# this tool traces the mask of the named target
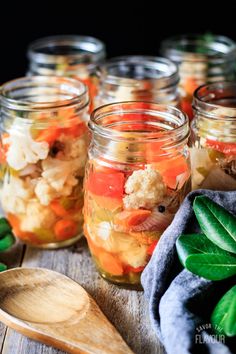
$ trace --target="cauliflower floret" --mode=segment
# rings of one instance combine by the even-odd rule
[[[33,184],[31,184],[31,180],[29,178],[23,179],[14,176],[10,176],[10,177],[6,174],[3,181],[3,185],[1,190],[0,197],[1,203],[3,208],[6,213],[18,214],[19,213],[25,213],[26,209],[26,205],[28,201],[33,195]]]
[[[68,135],[62,134],[58,140],[64,145],[64,157],[68,159],[73,159],[80,158],[80,168],[84,166],[86,161],[87,155],[87,149],[88,143],[86,137],[83,136],[83,137],[72,139],[67,136]]]
[[[80,163],[79,159],[75,159],[68,161],[61,160],[49,157],[42,162],[43,173],[42,171],[42,176],[53,189],[57,192],[63,195],[65,192],[67,195],[71,192],[73,187],[79,182],[75,177],[77,175],[78,167]]]
[[[78,180],[76,177],[81,166],[81,159],[79,158],[68,160],[69,161],[50,157],[49,157],[42,162],[42,167],[43,171],[41,177],[37,181],[35,189],[35,193],[37,197],[42,205],[49,205],[52,200],[58,197],[63,196],[65,197],[70,195],[74,186],[78,185]]]
[[[145,208],[150,209],[163,200],[163,198],[166,192],[166,187],[163,181],[162,177],[158,171],[152,169],[150,165],[147,165],[146,169],[142,170],[134,171],[127,181],[125,185],[125,191],[127,195],[123,198],[123,202],[126,209],[132,209]]]
[[[77,180],[73,178],[73,183],[71,183],[69,179],[66,184],[64,186],[60,191],[61,192],[56,191],[47,181],[45,178],[39,178],[36,184],[35,191],[36,195],[41,204],[46,206],[50,204],[53,199],[61,197],[66,197],[70,195],[74,186],[75,180],[77,185],[78,181]]]
[[[102,222],[98,225],[90,227],[87,223],[87,227],[89,235],[97,246],[105,249],[106,251],[118,254],[120,258],[124,263],[129,265],[133,267],[137,267],[146,265],[147,251],[147,245],[141,245],[133,236],[129,236],[125,233],[115,232],[109,222]]]
[[[46,208],[40,204],[39,204],[37,200],[31,200],[27,205],[26,210],[24,215],[21,219],[21,227],[22,231],[32,232],[36,229],[47,228],[45,229],[50,229],[53,225],[55,222],[57,218],[53,212],[50,208]]]
[[[48,183],[44,178],[40,178],[36,185],[35,189],[35,193],[41,204],[46,206],[49,205],[52,200],[58,197],[58,192],[48,184]]]
[[[142,266],[145,266],[147,262],[147,246],[145,245],[139,245],[141,244],[137,245],[133,248],[128,251],[122,252],[119,254],[121,261],[135,268]]]
[[[23,130],[20,130],[16,122],[12,126],[9,131],[9,137],[4,139],[4,143],[10,145],[8,150],[6,159],[9,166],[18,171],[25,168],[28,164],[32,163],[34,164],[41,160],[45,159],[48,155],[49,151],[49,144],[46,142],[37,142],[32,139],[30,132],[31,125],[25,126]]]

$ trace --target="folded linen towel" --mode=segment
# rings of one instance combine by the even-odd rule
[[[236,191],[230,192],[218,192],[207,190],[197,190],[190,193],[185,199],[171,224],[163,234],[149,263],[143,273],[141,281],[145,292],[145,295],[149,301],[149,311],[152,325],[157,335],[165,347],[168,354],[190,354],[194,353],[227,354],[234,353],[236,348],[234,339],[228,340],[224,337],[215,337],[209,334],[211,331],[209,319],[212,312],[216,304],[223,295],[235,282],[235,277],[230,279],[218,282],[214,282],[207,280],[195,275],[183,268],[178,259],[175,246],[175,242],[179,235],[183,234],[199,232],[200,229],[192,208],[192,202],[197,195],[204,194],[236,215]]]

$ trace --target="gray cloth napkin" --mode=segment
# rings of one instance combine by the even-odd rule
[[[197,221],[192,208],[192,203],[195,196],[203,194],[207,196],[224,207],[236,216],[236,191],[230,192],[218,192],[207,190],[197,190],[189,194],[184,201],[171,224],[163,234],[148,265],[143,272],[141,280],[145,293],[145,295],[149,302],[149,311],[152,325],[158,337],[165,347],[168,354],[185,354],[194,353],[226,354],[235,353],[234,349],[236,348],[234,340],[228,340],[224,343],[224,338],[220,338],[220,342],[210,335],[210,315],[213,309],[220,298],[235,282],[235,278],[231,278],[227,280],[215,282],[209,281],[195,275],[183,268],[179,262],[175,246],[175,242],[178,236],[183,233],[194,233],[200,231]]]

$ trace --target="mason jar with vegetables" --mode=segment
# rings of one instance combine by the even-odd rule
[[[209,34],[201,35],[194,35],[178,35],[167,39],[162,42],[161,49],[161,54],[176,63],[179,68],[180,80],[181,107],[188,115],[191,120],[193,118],[192,103],[194,90],[202,84],[225,80],[233,80],[235,76],[234,76],[236,57],[236,46],[233,40],[223,36]]]
[[[95,108],[105,104],[124,101],[150,101],[163,104],[168,104],[176,106],[179,104],[178,84],[179,80],[178,70],[175,64],[167,59],[159,57],[143,56],[125,56],[111,59],[100,66],[97,72],[99,82],[99,86],[98,94],[95,98]]]
[[[60,77],[31,76],[4,83],[1,88],[1,107],[0,124],[1,134],[0,157],[0,199],[2,207],[13,229],[15,235],[24,242],[37,247],[46,248],[57,248],[69,245],[76,241],[82,234],[83,216],[82,218],[83,196],[82,188],[88,141],[88,132],[87,128],[89,99],[86,86],[77,80]]]
[[[75,78],[83,81],[88,86],[91,99],[94,97],[97,91],[97,85],[96,68],[98,64],[105,59],[106,53],[105,46],[103,42],[95,38],[87,36],[69,35],[58,35],[56,36],[46,37],[37,40],[31,43],[28,48],[29,68],[28,74],[33,75],[52,75]]]
[[[236,190],[236,82],[219,82],[214,84],[205,85],[197,89],[194,94],[193,106],[194,110],[194,119],[192,123],[192,127],[193,135],[192,139],[193,145],[191,149],[192,180],[194,189],[199,188],[203,188],[219,190]]]
[[[102,277],[114,283],[135,286],[139,285],[141,272],[148,262],[162,233],[171,222],[181,202],[190,189],[190,178],[189,155],[187,144],[189,133],[188,121],[186,115],[174,107],[143,102],[123,102],[103,106],[97,109],[92,113],[89,125],[92,136],[85,178],[84,230],[92,256]]]

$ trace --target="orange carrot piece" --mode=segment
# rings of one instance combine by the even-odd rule
[[[136,267],[136,268],[129,265],[128,264],[125,268],[124,273],[127,274],[131,272],[135,273],[139,273],[143,271],[145,267],[145,266]]]
[[[56,200],[55,200],[50,203],[50,206],[53,211],[57,216],[62,217],[68,216],[68,211],[61,205],[60,201]]]
[[[149,255],[152,255],[158,242],[158,240],[155,240],[149,247],[147,251],[148,256]]]
[[[9,144],[4,143],[4,139],[9,137],[9,134],[8,133],[4,133],[3,132],[2,137],[0,144],[0,163],[2,163],[6,162],[7,153],[9,148]]]
[[[188,77],[190,78],[185,78],[184,82],[183,83],[183,88],[186,93],[191,96],[192,96],[194,92],[200,85],[195,78],[192,78]]]
[[[61,219],[55,224],[54,228],[54,232],[56,236],[57,240],[62,241],[70,238],[76,236],[76,235],[78,231],[78,227],[76,222],[72,220],[68,219]]]
[[[114,219],[114,223],[125,228],[129,228],[133,226],[137,225],[141,223],[145,220],[150,216],[151,212],[150,210],[145,210],[140,209],[136,210],[126,210],[121,212],[116,215]]]
[[[101,251],[98,256],[98,258],[101,268],[106,272],[112,275],[116,276],[120,276],[124,273],[122,263],[116,256],[104,251]]]
[[[102,270],[112,275],[118,276],[123,274],[123,272],[124,272],[122,263],[117,256],[106,251],[102,248],[97,246],[91,239],[88,233],[86,226],[84,224],[84,233],[86,237],[89,247],[90,251],[94,257],[96,257]]]
[[[206,146],[218,151],[225,154],[226,155],[232,156],[236,155],[236,143],[234,143],[224,142],[207,139],[206,142]]]
[[[43,142],[44,141],[51,145],[52,144],[55,142],[61,133],[62,132],[61,128],[52,127],[48,127],[48,128],[39,132],[39,134],[35,140],[39,142]]]
[[[156,162],[152,164],[154,169],[158,170],[161,174],[165,183],[166,183],[169,188],[175,189],[176,187],[177,182],[176,180],[177,176],[186,172],[188,172],[189,169],[188,164],[184,156],[177,156],[177,157],[173,157],[168,159],[163,160],[165,161]]]
[[[187,98],[182,98],[181,101],[180,106],[182,107],[180,107],[182,111],[183,111],[187,114],[190,121],[193,119],[193,115],[192,102],[192,98],[191,101]]]
[[[14,215],[9,213],[7,216],[7,218],[9,222],[12,227],[14,234],[23,241],[28,241],[37,244],[39,243],[35,234],[31,232],[26,232],[21,230],[20,225],[20,221],[18,217]]]

